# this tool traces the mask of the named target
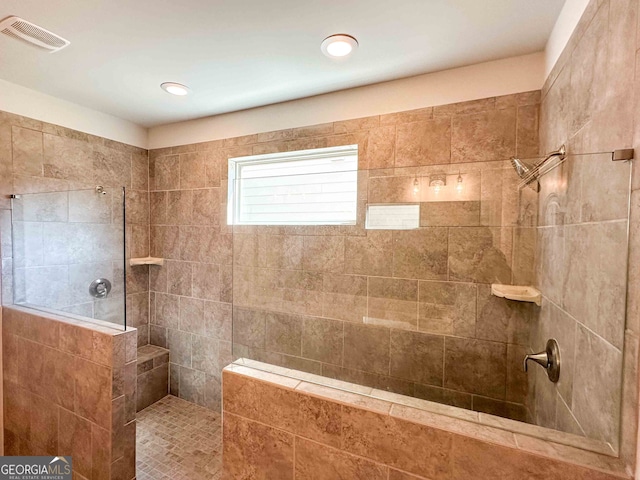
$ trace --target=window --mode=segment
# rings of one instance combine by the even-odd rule
[[[239,225],[351,225],[356,224],[358,145],[345,146],[281,153],[233,158],[229,159],[228,223]]]

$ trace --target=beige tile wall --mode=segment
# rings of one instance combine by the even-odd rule
[[[517,177],[507,161],[513,154],[525,158],[537,155],[539,91],[503,97],[151,151],[150,168],[151,253],[168,259],[164,268],[151,267],[151,342],[171,349],[172,393],[211,407],[219,407],[219,371],[229,360],[232,340],[236,354],[408,394],[525,419],[526,378],[519,367],[528,339],[528,308],[490,296],[489,283],[531,282],[536,201],[533,190],[518,192]],[[357,225],[313,227],[234,227],[233,231],[226,225],[227,159],[236,156],[350,144],[359,145],[359,202]],[[364,230],[366,203],[407,203],[421,204],[421,229],[411,231]],[[436,195],[429,185],[430,175],[446,174],[448,187]],[[454,189],[459,174],[463,177],[464,190],[457,194]],[[412,192],[417,178],[420,192]]]
[[[609,155],[573,156],[560,168],[543,178],[540,194],[537,236],[537,282],[545,297],[539,316],[532,325],[530,349],[543,350],[547,337],[559,340],[563,362],[560,381],[555,385],[549,382],[539,368],[530,377],[530,406],[534,423],[609,442],[615,449],[620,444],[622,457],[630,465],[634,463],[637,425],[637,374],[638,312],[635,306],[640,295],[637,285],[638,258],[634,254],[637,243],[637,202],[632,201],[628,299],[629,308],[625,332],[625,296],[627,288],[627,255],[626,238],[629,191],[630,164],[612,164]],[[540,142],[541,151],[556,150],[563,142],[572,154],[604,152],[634,146],[634,125],[640,122],[633,100],[637,49],[640,45],[630,40],[637,37],[638,0],[592,1],[542,91]]]
[[[48,265],[42,272],[52,276],[51,286],[60,285],[56,308],[75,306],[71,309],[77,313],[88,314],[85,301],[62,302],[73,288],[73,282],[64,285],[60,278],[81,279],[95,270],[91,263],[105,251],[87,251],[86,244],[101,245],[100,239],[114,229],[107,223],[121,221],[119,187],[126,187],[128,191],[127,204],[127,258],[148,255],[149,242],[148,175],[148,155],[146,151],[106,139],[0,111],[0,233],[2,258],[3,304],[13,304],[12,269],[28,261],[30,266]],[[23,197],[27,225],[42,232],[39,239],[47,241],[46,255],[36,249],[29,249],[14,262],[12,256],[10,202],[7,196],[12,193],[25,194],[36,193],[40,195]],[[127,297],[129,324],[138,327],[140,344],[148,344],[148,266],[127,269]],[[121,321],[121,314],[110,314],[117,309],[116,295],[123,287],[115,282],[112,298],[102,306],[98,316]],[[69,248],[86,254],[85,265],[66,266],[64,257]],[[103,198],[83,193],[66,193],[71,190],[92,189],[102,184],[110,194]],[[28,245],[36,237],[31,230],[23,242]],[[117,264],[112,277],[122,277],[122,267]],[[19,301],[26,298],[26,292],[17,292]],[[36,288],[30,293],[38,299]],[[56,192],[48,196],[42,192]]]
[[[285,376],[234,365],[224,370],[223,433],[223,475],[225,479],[264,478],[292,479],[307,478],[332,480],[361,478],[407,480],[468,480],[553,478],[583,480],[609,480],[627,478],[618,459],[532,438],[526,435],[474,424],[469,422],[338,389],[305,382]]]
[[[74,478],[89,480],[107,479],[128,480],[135,478],[136,350],[136,331],[119,332],[103,323],[99,325],[55,316],[40,315],[29,309],[17,307],[3,307],[3,324],[4,446],[6,455],[71,455],[73,459]]]

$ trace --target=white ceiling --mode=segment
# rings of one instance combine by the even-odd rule
[[[319,0],[30,0],[3,0],[0,4],[0,19],[16,14],[71,41],[70,47],[52,55],[0,34],[0,78],[146,126],[150,126],[230,112],[333,91],[539,51],[543,49],[565,0]],[[320,41],[333,33],[347,33],[359,39],[360,47],[347,62],[332,61],[320,53]],[[188,97],[173,97],[158,88],[165,80],[187,84],[193,91]]]

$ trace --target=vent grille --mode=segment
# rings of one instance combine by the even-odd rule
[[[5,19],[0,22],[0,32],[15,39],[23,41],[53,53],[69,45],[69,41],[51,32],[21,18],[12,16]]]

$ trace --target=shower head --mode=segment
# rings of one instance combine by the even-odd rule
[[[511,163],[519,177],[524,179],[532,170],[533,166],[515,157],[511,157]]]

